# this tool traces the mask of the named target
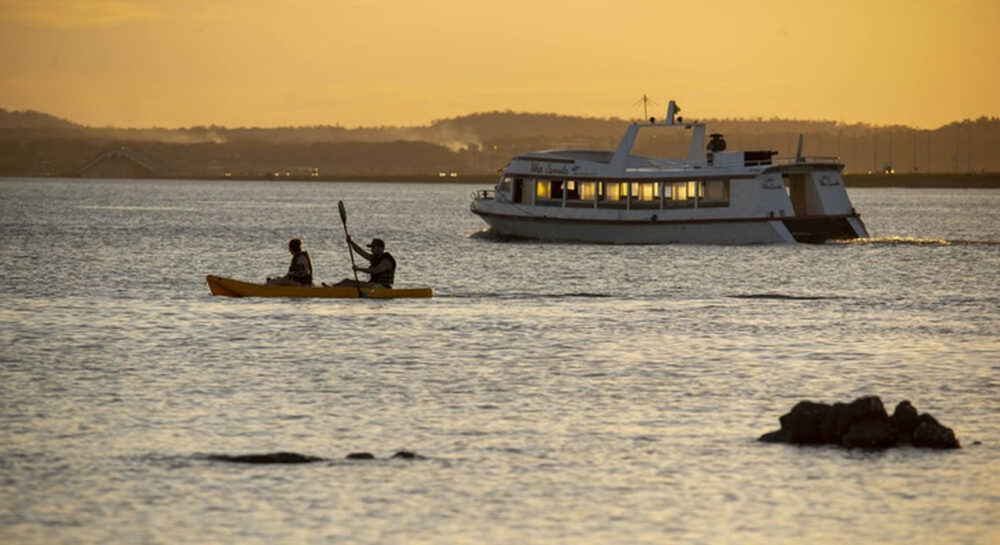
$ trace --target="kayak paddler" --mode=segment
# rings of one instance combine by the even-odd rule
[[[270,285],[313,286],[313,264],[308,252],[302,249],[302,239],[294,238],[289,241],[288,246],[289,251],[292,255],[292,259],[287,274],[281,277],[267,278],[266,283]]]
[[[396,262],[392,255],[385,251],[385,242],[379,238],[373,238],[368,246],[370,253],[353,241],[350,235],[346,235],[346,240],[355,252],[369,261],[369,267],[354,266],[354,270],[371,275],[367,282],[350,279],[345,279],[333,285],[339,287],[378,287],[391,288],[394,282],[394,275],[396,267]]]

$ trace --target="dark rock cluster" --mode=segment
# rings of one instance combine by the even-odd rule
[[[389,458],[394,459],[423,459],[424,457],[410,451],[398,451]],[[355,453],[351,453],[346,456],[346,459],[365,460],[377,459],[373,454],[366,452],[357,452]]]
[[[328,461],[328,459],[290,452],[275,452],[271,453],[233,455],[219,454],[211,454],[204,457],[209,460],[235,463],[254,464],[299,464]],[[423,459],[424,457],[410,451],[398,451],[390,457],[394,459]],[[365,452],[349,453],[345,458],[352,460],[370,460],[377,459],[373,454]]]
[[[290,452],[273,452],[275,453],[251,454],[235,455],[213,454],[205,457],[210,460],[236,463],[257,464],[299,464],[323,461],[323,458],[316,457]]]
[[[940,449],[961,448],[953,430],[942,425],[928,413],[919,414],[909,401],[900,402],[890,417],[878,396],[865,396],[857,399],[850,403],[837,402],[832,405],[801,400],[790,412],[780,417],[781,429],[762,435],[759,441],[809,445],[835,444],[850,448],[882,449],[902,445]]]

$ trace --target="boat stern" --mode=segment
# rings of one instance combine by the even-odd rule
[[[860,217],[855,214],[846,216],[830,216],[795,218],[787,218],[782,221],[796,242],[819,244],[829,240],[845,240],[870,237]]]
[[[763,183],[769,183],[773,186],[784,187],[788,199],[778,214],[797,242],[820,243],[829,240],[868,238],[869,234],[860,216],[852,205],[840,175],[843,165],[835,161],[801,162],[778,165],[760,175]],[[791,214],[785,214],[789,204]],[[780,179],[781,186],[776,186]]]

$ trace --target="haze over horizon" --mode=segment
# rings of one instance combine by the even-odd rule
[[[237,4],[218,0],[189,5],[161,0],[0,0],[0,107],[41,111],[90,126],[153,127],[228,126],[412,126],[477,112],[506,110],[631,119],[644,116],[636,101],[644,93],[657,102],[648,112],[661,118],[669,99],[677,100],[686,115],[698,118],[757,118],[810,119],[935,128],[955,120],[1000,115],[1000,43],[993,30],[1000,17],[1000,3],[984,0],[851,1],[840,4],[767,0],[753,4],[724,0],[703,5],[627,0],[613,7],[594,1],[543,3],[515,0],[499,5],[440,0],[428,5],[378,0],[322,1],[246,0]]]

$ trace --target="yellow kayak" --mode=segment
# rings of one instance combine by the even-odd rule
[[[210,275],[205,278],[214,296],[243,297],[276,297],[299,298],[359,298],[359,289],[355,287],[295,286],[283,286],[252,283]],[[433,288],[409,288],[405,289],[391,288],[373,288],[361,287],[361,298],[381,299],[404,298],[433,298]]]

